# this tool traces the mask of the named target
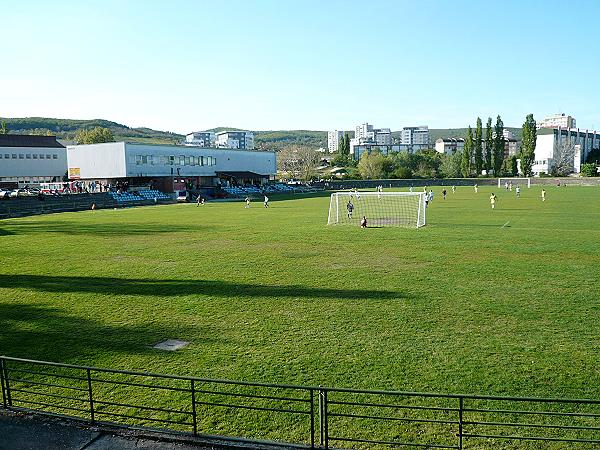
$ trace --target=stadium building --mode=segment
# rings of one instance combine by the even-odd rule
[[[105,184],[127,183],[130,187],[151,186],[164,192],[198,189],[210,189],[219,186],[241,186],[266,184],[276,173],[276,154],[272,152],[237,150],[168,145],[154,145],[119,142],[97,144],[67,146],[68,171],[70,180],[81,180],[94,181]]]
[[[535,155],[535,160],[532,169],[534,175],[539,176],[541,173],[550,174],[558,159],[564,158],[568,158],[570,164],[572,161],[572,171],[576,173],[580,172],[581,164],[585,162],[589,154],[593,150],[600,149],[600,133],[593,131],[576,128],[564,129],[560,128],[543,128],[537,131]]]
[[[65,147],[57,141],[55,136],[16,135],[12,134],[0,135],[0,187],[13,188],[28,186],[34,187],[43,182],[61,181],[67,170],[67,157]]]

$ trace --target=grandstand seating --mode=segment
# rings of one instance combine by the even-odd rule
[[[255,195],[265,193],[277,193],[308,192],[314,192],[316,189],[312,187],[304,185],[295,185],[293,186],[281,183],[275,183],[273,184],[269,184],[261,187],[251,186],[241,187],[237,186],[233,187],[223,187],[222,190],[232,197],[245,197],[249,195]]]
[[[156,198],[156,199],[161,200],[167,200],[171,198],[166,194],[158,190],[152,189],[148,189],[150,190],[139,190],[138,195],[144,199],[148,199],[152,200]]]

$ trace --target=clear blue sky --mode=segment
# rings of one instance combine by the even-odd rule
[[[596,25],[600,16],[600,1],[506,1],[498,2],[438,0],[306,1],[281,0],[265,1],[124,0],[54,1],[0,0],[2,56],[0,67],[0,117],[44,116],[66,118],[103,118],[131,125],[186,133],[218,126],[233,126],[255,130],[278,129],[349,129],[364,121],[396,130],[404,126],[427,124],[433,128],[460,127],[475,123],[475,118],[502,115],[506,126],[520,126],[527,112],[538,118],[561,111],[575,116],[580,127],[600,129],[600,34]]]

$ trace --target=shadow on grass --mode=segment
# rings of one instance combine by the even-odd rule
[[[8,274],[0,277],[0,288],[15,288],[57,293],[90,293],[112,295],[151,296],[162,296],[167,297],[197,295],[215,296],[219,297],[300,298],[362,299],[367,300],[408,298],[410,297],[400,292],[377,290],[339,289],[311,287],[296,285],[273,286],[239,283],[216,280],[163,280],[141,279],[127,279],[103,277],[83,277],[28,275],[14,275]]]
[[[99,235],[114,236],[149,235],[160,233],[195,232],[207,230],[214,227],[197,224],[192,224],[187,226],[172,224],[161,224],[161,225],[145,223],[93,223],[55,222],[43,221],[45,222],[26,222],[10,225],[10,230],[0,230],[0,235],[7,234],[60,233],[58,234],[81,235]]]
[[[9,235],[13,235],[16,234],[12,231],[0,228],[0,237]]]
[[[194,336],[193,344],[209,344],[217,342],[217,330],[211,329],[199,330],[197,326],[192,327],[179,323],[171,325],[164,323],[145,323],[141,325],[111,324],[102,323],[91,318],[69,315],[57,308],[18,304],[0,304],[0,353],[11,356],[61,361],[67,361],[104,352],[115,353],[164,355],[164,353],[150,347],[165,339],[178,339],[189,340],[189,336]],[[202,336],[199,343],[198,336]]]

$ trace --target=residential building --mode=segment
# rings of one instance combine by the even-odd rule
[[[435,143],[435,150],[439,153],[446,154],[450,155],[456,153],[456,151],[462,151],[464,147],[465,140],[461,138],[438,138]]]
[[[35,186],[43,182],[61,181],[67,170],[67,155],[65,147],[57,141],[55,136],[40,136],[7,134],[0,136],[0,187],[14,187]]]
[[[329,153],[333,153],[337,151],[338,149],[339,143],[342,139],[344,135],[344,131],[334,130],[328,132],[328,149]]]
[[[216,147],[216,136],[214,132],[204,131],[194,132],[187,134],[185,140],[184,145],[192,146],[205,147]]]
[[[399,152],[403,150],[407,150],[406,148],[402,148],[403,146],[398,144],[380,145],[376,143],[370,142],[372,143],[358,143],[353,146],[351,153],[355,160],[359,160],[363,153],[370,153],[376,150],[385,155]]]
[[[573,172],[579,173],[581,164],[585,162],[589,154],[593,150],[600,149],[600,133],[595,131],[585,130],[577,128],[566,129],[560,128],[538,129],[536,142],[535,159],[532,169],[534,175],[539,176],[540,173],[551,173],[557,158],[559,158],[558,152],[562,149],[570,147],[573,153]]]
[[[243,150],[254,150],[254,134],[249,131],[223,131],[216,134],[216,146],[219,148],[227,148]]]
[[[369,149],[379,146],[392,147],[392,134],[390,128],[383,128],[375,129],[372,124],[364,123],[355,127],[355,137],[350,140],[350,154],[354,156],[356,159],[360,158],[360,153],[364,151],[364,149]],[[363,150],[359,152],[354,149],[360,145],[364,145]]]
[[[576,120],[572,116],[562,113],[549,116],[545,118],[541,121],[537,123],[537,128],[558,128],[569,129],[576,128]]]
[[[401,144],[412,146],[416,146],[419,148],[428,148],[430,143],[429,132],[428,126],[422,125],[423,126],[411,127],[404,127],[401,132]]]
[[[131,187],[151,184],[156,188],[164,191],[184,189],[189,186],[196,188],[217,186],[232,178],[261,180],[265,181],[276,174],[276,152],[252,151],[229,149],[204,148],[185,146],[140,144],[120,142],[98,144],[67,146],[68,170],[71,178],[98,181],[102,183],[114,183],[118,181],[127,181]]]

